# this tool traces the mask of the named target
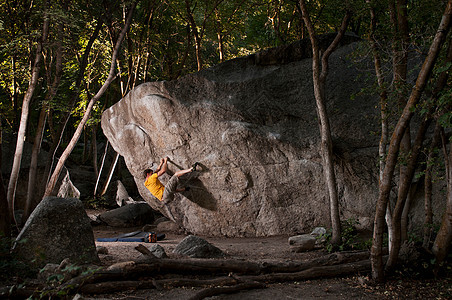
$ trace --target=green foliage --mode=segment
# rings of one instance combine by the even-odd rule
[[[0,237],[0,281],[5,282],[9,282],[13,280],[18,277],[22,278],[26,278],[34,276],[35,274],[34,270],[27,265],[22,261],[16,255],[10,251],[13,242],[10,238]]]
[[[95,209],[107,207],[109,206],[109,202],[107,200],[104,196],[96,196],[96,197],[88,199],[85,202],[85,207],[88,208]]]
[[[83,276],[87,278],[94,274],[102,268],[98,267],[91,267],[81,266],[74,264],[68,264],[62,269],[59,268],[55,270],[55,272],[49,275],[46,279],[47,286],[43,290],[39,291],[39,298],[42,299],[52,298],[56,296],[60,298],[66,298],[65,296],[69,295],[73,292],[74,286],[66,284],[68,281],[76,276]],[[45,268],[42,268],[40,272],[44,272]]]
[[[335,245],[331,244],[332,232],[330,228],[327,233],[316,238],[326,241],[324,243],[325,249],[329,252],[339,251],[360,250],[366,250],[370,249],[372,243],[371,239],[362,239],[359,235],[359,233],[356,227],[359,223],[359,221],[353,218],[342,221],[341,220],[342,241],[340,245]]]

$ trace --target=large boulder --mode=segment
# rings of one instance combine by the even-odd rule
[[[128,204],[124,206],[111,210],[101,213],[98,217],[98,219],[110,226],[117,227],[130,227],[143,225],[152,223],[154,220],[154,213],[150,206],[144,202],[136,203]]]
[[[179,226],[194,234],[222,236],[261,236],[305,232],[314,226],[329,226],[329,201],[323,173],[320,152],[320,136],[312,80],[312,60],[304,56],[309,46],[300,42],[280,51],[269,51],[232,60],[173,81],[143,83],[102,114],[102,128],[115,150],[124,157],[125,163],[135,179],[140,194],[152,207],[175,219]],[[340,202],[341,218],[356,218],[364,228],[370,228],[378,190],[377,168],[378,138],[373,132],[378,131],[378,106],[377,99],[362,95],[351,98],[364,84],[356,79],[361,73],[348,58],[356,44],[352,43],[336,50],[330,58],[329,73],[326,88],[326,97],[333,138],[333,147]],[[142,170],[158,164],[159,158],[170,156],[169,170],[173,172],[190,166],[198,160],[201,170],[182,178],[182,184],[191,186],[190,191],[178,194],[171,204],[172,217],[167,213],[145,187]],[[165,183],[170,177],[166,175],[161,179]]]
[[[30,263],[38,267],[42,267],[48,263],[59,264],[65,259],[70,259],[71,262],[79,264],[86,264],[99,263],[94,240],[94,236],[89,219],[80,200],[73,198],[48,197],[43,199],[30,216],[27,221],[24,227],[16,239],[14,247],[14,251],[21,259]]]

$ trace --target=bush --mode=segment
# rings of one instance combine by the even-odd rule
[[[25,278],[34,276],[36,274],[35,271],[23,262],[10,251],[11,250],[12,240],[9,238],[4,237],[0,237],[0,281],[4,283],[11,282],[15,278],[20,277]]]
[[[320,239],[325,239],[325,249],[330,253],[334,251],[364,250],[369,250],[373,241],[370,239],[362,240],[364,239],[359,238],[359,233],[357,229],[356,230],[356,225],[359,225],[359,221],[353,218],[342,221],[341,220],[342,237],[342,241],[340,245],[335,245],[331,244],[332,232],[330,228],[327,233],[318,237]]]

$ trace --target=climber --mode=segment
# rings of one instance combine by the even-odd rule
[[[167,163],[169,158],[166,157],[161,159],[159,165],[155,171],[151,169],[146,169],[143,173],[145,180],[144,184],[146,187],[154,196],[165,204],[172,200],[174,196],[174,193],[179,192],[188,191],[190,187],[186,187],[182,189],[178,189],[177,187],[179,183],[179,177],[185,174],[195,171],[198,164],[197,161],[191,168],[177,171],[170,179],[165,186],[159,181],[158,177],[166,173],[168,169]]]

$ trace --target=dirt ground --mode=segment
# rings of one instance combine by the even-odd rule
[[[214,296],[206,299],[260,299],[264,300],[301,299],[447,299],[452,299],[452,278],[425,280],[416,280],[404,278],[394,278],[381,285],[373,285],[368,280],[368,274],[356,274],[358,275],[342,278],[313,280],[275,284],[267,284],[265,289],[248,290],[229,295]],[[288,243],[288,236],[280,236],[260,238],[214,238],[200,236],[222,250],[231,258],[255,261],[295,261],[311,259],[326,254],[322,249],[305,253],[294,253],[290,251]],[[203,289],[195,288],[177,288],[169,290],[145,290],[127,291],[105,295],[84,295],[84,299],[188,299]],[[114,263],[138,259],[143,255],[134,249],[139,243],[117,242],[96,242],[96,246],[105,246],[108,250],[108,254],[99,256],[104,265],[110,265]],[[168,256],[174,258],[178,257],[172,251],[185,235],[168,232],[157,232],[166,234],[166,238],[158,242],[165,250]],[[116,228],[105,226],[93,227],[95,238],[113,237],[123,233],[136,231],[141,228]]]

